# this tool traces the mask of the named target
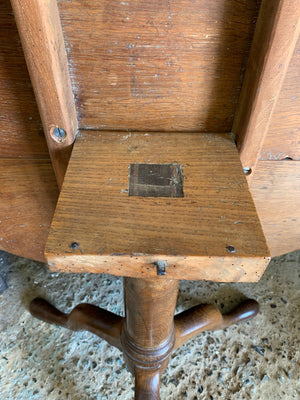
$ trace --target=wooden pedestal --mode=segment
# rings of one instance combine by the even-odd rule
[[[124,285],[125,317],[123,318],[89,304],[80,304],[68,315],[62,313],[44,300],[38,298],[32,301],[30,308],[31,313],[36,317],[48,322],[57,324],[76,331],[87,330],[106,340],[112,345],[123,351],[127,365],[135,378],[135,399],[142,400],[160,400],[159,392],[160,376],[165,369],[174,350],[196,335],[205,330],[217,330],[238,322],[249,320],[257,314],[259,307],[256,301],[248,300],[243,303],[230,314],[224,315],[213,305],[199,305],[174,316],[179,284],[178,280],[154,279],[144,279],[124,278]]]
[[[172,352],[188,340],[204,330],[220,329],[237,322],[251,318],[258,312],[258,303],[248,300],[231,313],[223,316],[214,305],[201,305],[174,316],[180,279],[208,279],[216,281],[255,281],[259,279],[269,260],[267,247],[231,134],[148,133],[89,132],[82,132],[75,144],[51,227],[46,248],[46,256],[52,269],[76,272],[108,273],[124,276],[125,319],[91,305],[81,304],[68,315],[62,313],[40,298],[31,303],[31,311],[34,316],[75,330],[89,330],[123,351],[126,362],[135,379],[135,399],[159,399],[159,387],[160,377],[167,365]]]

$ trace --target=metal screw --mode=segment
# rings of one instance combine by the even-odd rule
[[[168,265],[166,261],[158,261],[154,263],[156,265],[157,269],[157,275],[166,275],[166,268]]]
[[[235,253],[236,251],[234,247],[232,246],[228,246],[227,245],[226,250],[231,253]]]
[[[252,169],[249,167],[244,167],[243,170],[244,170],[244,174],[247,176],[251,174],[252,173]]]
[[[64,140],[65,136],[66,138],[66,134],[65,130],[59,127],[55,127],[53,130],[53,136],[60,141]]]
[[[79,243],[77,242],[72,242],[70,246],[71,248],[71,249],[75,250],[79,247]]]

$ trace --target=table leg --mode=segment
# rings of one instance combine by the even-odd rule
[[[174,317],[179,285],[179,281],[162,278],[146,279],[124,278],[124,291],[125,313],[124,318],[90,304],[80,304],[74,308],[70,314],[63,313],[43,299],[37,298],[31,302],[30,311],[36,317],[44,321],[66,327],[72,330],[87,330],[106,340],[112,345],[123,351],[127,365],[135,378],[135,400],[160,400],[159,388],[161,375],[165,369],[174,350],[196,335],[205,330],[214,330],[221,329],[233,324],[251,319],[258,313],[259,309],[258,303],[253,300],[246,300],[230,313],[222,315],[216,306],[207,304],[197,306],[178,314]]]

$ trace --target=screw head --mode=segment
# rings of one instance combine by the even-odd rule
[[[66,135],[66,134],[65,130],[59,127],[55,127],[52,132],[53,135],[55,139],[59,141],[63,141],[65,139]]]
[[[244,171],[244,173],[247,177],[248,176],[252,173],[252,169],[249,167],[244,167],[243,169]]]
[[[79,246],[79,243],[77,242],[72,242],[70,246],[72,250],[76,250]]]

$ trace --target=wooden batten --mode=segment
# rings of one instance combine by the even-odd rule
[[[60,19],[56,1],[48,0],[44,1],[34,0],[12,0],[11,2],[16,20],[27,64],[38,105],[49,150],[56,176],[59,186],[62,183],[69,157],[70,149],[75,137],[77,126],[76,112],[69,74],[68,65]],[[65,137],[62,131],[58,132],[54,128],[61,128],[65,133]]]
[[[263,0],[252,45],[248,64],[240,98],[238,110],[234,121],[233,130],[237,137],[237,141],[243,166],[254,170],[259,157],[275,106],[280,93],[281,87],[300,32],[300,7],[299,0]]]
[[[0,129],[1,134],[0,145],[0,158],[21,158],[49,159],[49,155],[38,110],[30,82],[23,51],[21,46],[17,29],[9,0],[2,0],[0,8],[0,100],[1,106]]]
[[[296,46],[285,77],[277,103],[273,113],[267,135],[264,141],[263,148],[259,157],[259,161],[272,161],[289,160],[300,161],[300,74],[300,35]]]

